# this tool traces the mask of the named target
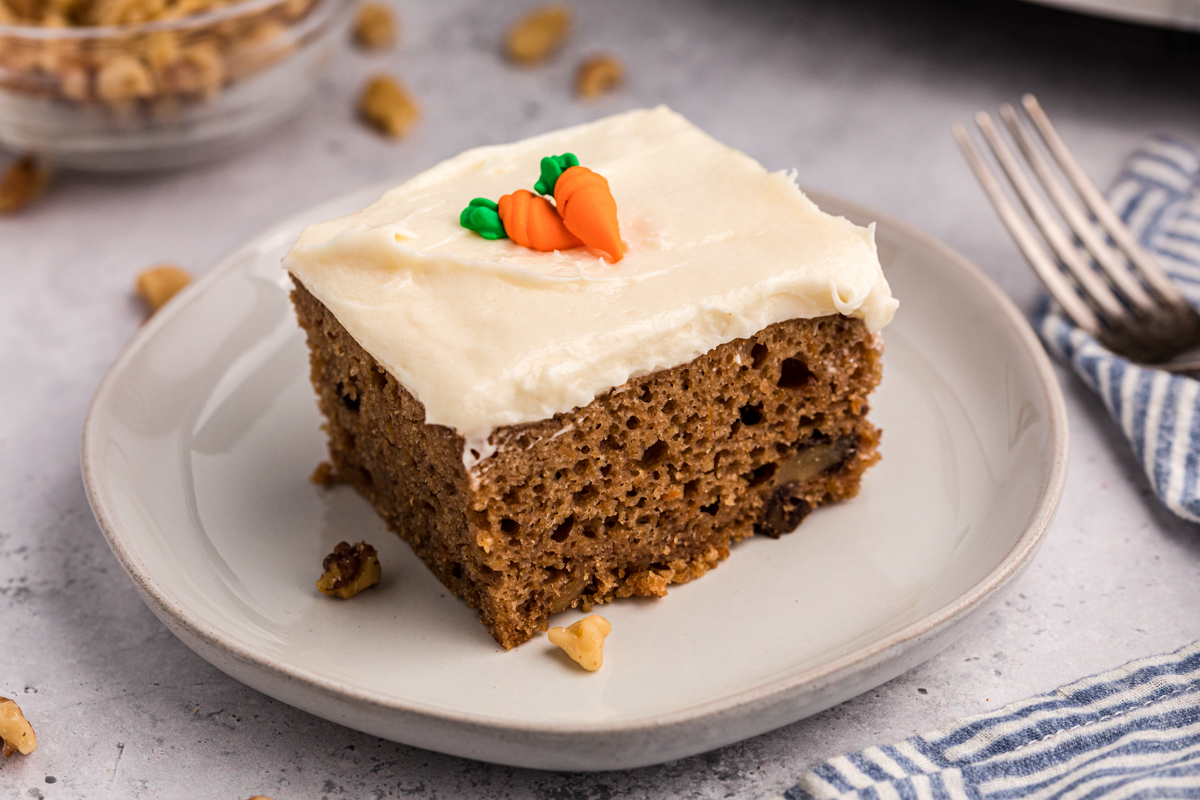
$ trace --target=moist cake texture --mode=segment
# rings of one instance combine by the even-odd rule
[[[356,487],[447,587],[477,610],[497,641],[509,649],[545,629],[551,614],[630,596],[663,596],[668,585],[698,578],[729,555],[730,544],[757,532],[777,537],[794,529],[814,507],[855,495],[863,471],[878,460],[879,433],[866,418],[867,396],[880,380],[880,345],[861,320],[840,316],[776,323],[754,336],[724,344],[684,365],[633,379],[582,408],[499,431],[494,454],[469,471],[463,461],[464,438],[446,426],[425,424],[422,404],[351,337],[328,310],[299,284],[292,295],[311,348],[312,377],[327,424],[334,475]]]
[[[863,471],[878,460],[879,431],[867,420],[868,396],[880,380],[882,343],[878,333],[897,307],[879,267],[871,231],[821,212],[785,177],[710,139],[671,111],[638,111],[511,145],[470,151],[415,178],[363,212],[309,228],[284,261],[294,279],[293,301],[309,342],[313,385],[326,420],[333,476],[354,486],[446,585],[475,609],[500,645],[511,648],[547,627],[551,614],[631,596],[663,596],[668,585],[698,578],[729,555],[731,544],[756,533],[777,537],[793,530],[815,507],[856,494]],[[608,179],[617,202],[626,258],[613,265],[584,248],[541,254],[444,224],[475,196],[496,196],[496,177],[536,176],[537,157],[569,150]],[[747,208],[699,209],[694,196],[715,186]],[[697,162],[681,178],[657,167],[665,155]]]

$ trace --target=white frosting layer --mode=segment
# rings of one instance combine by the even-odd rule
[[[334,314],[350,334],[425,405],[427,423],[451,426],[470,440],[483,440],[497,427],[544,419],[590,402],[595,396],[636,376],[682,364],[725,342],[749,336],[775,322],[841,313],[862,318],[873,332],[889,323],[897,307],[879,264],[872,231],[820,211],[785,173],[769,173],[751,158],[716,141],[671,110],[661,107],[630,112],[506,145],[471,149],[409,180],[357,214],[307,227],[283,264]],[[505,240],[489,241],[459,226],[459,213],[473,197],[497,198],[535,183],[542,156],[574,152],[582,164],[605,176],[615,197],[626,256],[614,265],[585,249],[541,254]]]

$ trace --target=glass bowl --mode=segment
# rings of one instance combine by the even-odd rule
[[[0,24],[0,144],[16,152],[34,151],[56,166],[93,171],[130,171],[179,167],[220,157],[296,111],[336,52],[346,44],[353,0],[247,0],[191,16],[135,24],[77,27]]]

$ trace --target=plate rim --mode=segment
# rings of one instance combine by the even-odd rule
[[[104,438],[98,416],[128,364],[187,303],[189,299],[237,268],[248,248],[314,215],[315,210],[395,186],[394,180],[369,184],[313,205],[260,230],[225,253],[208,272],[147,320],[122,348],[99,383],[85,415],[81,445],[81,472],[88,500],[102,534],[143,599],[160,620],[193,650],[197,649],[187,636],[248,666],[270,673],[273,678],[302,684],[309,689],[381,711],[424,718],[433,723],[477,730],[554,736],[630,734],[677,726],[757,706],[773,698],[803,695],[865,671],[891,650],[898,656],[920,645],[926,634],[953,625],[990,601],[1023,571],[1041,543],[1065,487],[1069,448],[1066,405],[1052,364],[1032,328],[1011,299],[973,263],[936,238],[891,217],[821,191],[803,189],[819,206],[832,205],[840,212],[862,216],[933,249],[962,272],[996,304],[1034,368],[1049,414],[1051,461],[1029,524],[995,567],[953,601],[885,637],[818,666],[705,701],[620,721],[555,721],[513,720],[490,714],[454,710],[361,687],[256,651],[222,632],[218,626],[183,607],[154,578],[124,542],[98,472]]]

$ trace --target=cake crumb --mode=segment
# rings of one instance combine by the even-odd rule
[[[10,758],[14,753],[19,752],[23,755],[28,755],[37,749],[37,739],[32,727],[25,717],[17,704],[11,699],[0,697],[0,741],[2,745],[0,752],[5,758]]]
[[[359,104],[359,112],[366,121],[390,137],[397,138],[404,136],[420,118],[420,109],[416,102],[399,81],[387,75],[378,75],[368,81],[360,97]]]
[[[597,55],[586,59],[579,65],[576,75],[576,92],[579,97],[587,99],[594,98],[614,90],[624,81],[624,69],[621,63],[614,57],[610,55]]]
[[[513,24],[506,37],[506,53],[511,60],[520,64],[535,64],[544,60],[558,50],[564,43],[569,35],[572,18],[570,9],[560,3],[534,9]]]
[[[333,467],[331,463],[327,461],[322,461],[314,470],[310,477],[310,481],[315,484],[328,487],[335,484],[336,480]]]
[[[364,590],[378,584],[381,579],[381,569],[375,549],[364,541],[352,546],[344,541],[336,545],[332,553],[323,560],[324,573],[315,585],[324,594],[345,599],[349,599]]]
[[[379,2],[364,2],[359,7],[353,29],[353,39],[358,46],[365,50],[382,50],[391,47],[396,39],[396,24],[394,12],[387,4]]]
[[[0,181],[0,213],[9,214],[17,212],[35,200],[44,191],[49,179],[49,173],[34,154],[28,154],[13,161],[8,167]]]
[[[191,282],[191,274],[172,263],[162,263],[141,272],[137,277],[135,287],[137,292],[142,298],[152,314],[156,312],[177,293]]]
[[[606,637],[611,631],[611,624],[601,615],[592,615],[578,621],[566,628],[560,627],[551,628],[548,632],[549,641],[564,650],[566,654],[586,670],[595,671],[601,667],[603,662],[602,648]]]

